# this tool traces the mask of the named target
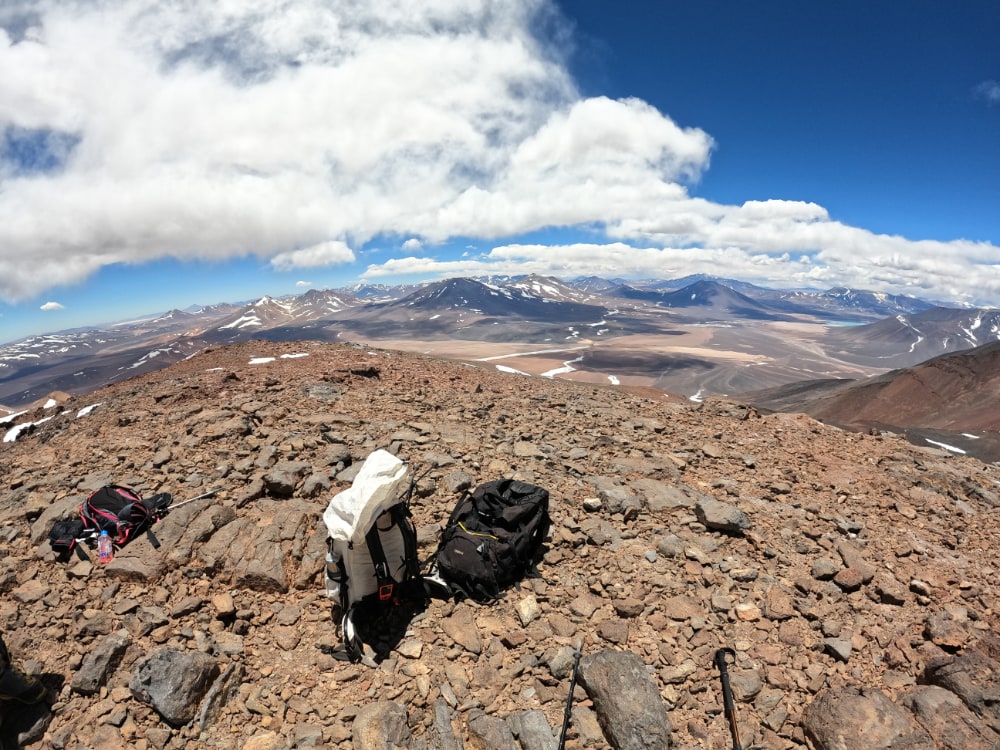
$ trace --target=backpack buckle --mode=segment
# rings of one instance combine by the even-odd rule
[[[394,582],[387,582],[389,583],[380,584],[378,588],[378,596],[380,601],[384,602],[392,600],[394,595]]]

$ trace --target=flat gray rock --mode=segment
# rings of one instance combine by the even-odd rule
[[[957,657],[949,657],[930,663],[925,671],[927,681],[953,692],[975,713],[1000,726],[1000,665],[977,650],[971,650]]]
[[[937,686],[926,685],[913,688],[905,697],[902,702],[915,716],[920,724],[928,731],[940,750],[994,750],[1000,746],[1000,735],[996,734],[983,719],[971,711],[954,693]]]
[[[86,656],[80,668],[74,676],[71,686],[74,691],[84,695],[94,695],[106,682],[108,677],[119,665],[131,641],[127,631],[119,631],[100,640],[97,644]]]
[[[400,704],[389,701],[381,701],[366,705],[358,712],[353,722],[352,735],[354,750],[383,750],[400,746],[407,746],[411,735],[407,723],[406,709]]]
[[[469,713],[467,721],[471,744],[476,747],[490,748],[490,750],[520,750],[508,722],[497,717],[487,715],[480,710],[474,710]]]
[[[557,750],[558,742],[543,712],[539,710],[529,710],[508,717],[507,721],[523,750]]]
[[[750,528],[750,521],[744,512],[730,504],[708,497],[702,497],[695,506],[695,512],[698,520],[709,529],[731,533],[741,533]]]
[[[593,702],[598,719],[611,746],[617,750],[659,750],[670,747],[672,728],[666,708],[655,683],[640,658],[631,652],[609,650],[583,657],[580,664],[579,679]]]

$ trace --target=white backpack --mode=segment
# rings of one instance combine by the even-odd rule
[[[414,483],[406,487],[407,465],[386,450],[378,450],[368,456],[350,487],[334,496],[322,516],[328,533],[325,577],[327,596],[339,603],[342,611],[341,627],[348,654],[352,659],[359,659],[362,651],[362,637],[357,620],[359,611],[364,611],[370,620],[374,612],[400,604],[404,599],[423,595],[415,531],[408,506]]]

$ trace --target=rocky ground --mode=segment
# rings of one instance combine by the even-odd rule
[[[0,621],[15,661],[53,687],[52,713],[22,736],[26,747],[160,750],[164,748],[553,748],[563,720],[575,644],[582,643],[583,657],[566,747],[731,748],[713,656],[723,646],[736,652],[730,671],[744,748],[997,748],[1000,744],[1000,634],[996,560],[1000,474],[995,466],[910,445],[895,436],[848,434],[800,415],[767,415],[724,400],[682,404],[645,392],[550,381],[351,345],[252,342],[212,351],[31,416],[53,417],[0,448]],[[420,481],[412,508],[426,559],[460,491],[486,480],[510,475],[550,489],[553,528],[540,576],[490,606],[436,600],[414,619],[392,656],[374,667],[341,661],[322,580],[325,531],[320,516],[331,496],[349,485],[363,458],[380,447],[431,471]],[[155,527],[161,548],[140,537],[107,565],[54,558],[46,540],[53,521],[72,513],[89,491],[112,481],[182,500],[218,486],[218,495],[177,508]],[[28,721],[29,711],[5,718],[4,730]]]

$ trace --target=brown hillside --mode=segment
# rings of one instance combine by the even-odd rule
[[[859,431],[884,430],[902,433],[916,445],[934,445],[975,457],[987,463],[1000,463],[1000,344],[995,342],[961,352],[942,355],[917,366],[896,370],[860,381],[830,379],[808,381],[740,394],[734,398],[766,411],[806,413],[827,423]]]
[[[851,425],[879,423],[904,427],[919,427],[952,430],[1000,430],[1000,343],[994,343],[969,350],[941,356],[914,367],[871,378],[810,406],[807,412],[824,421]]]
[[[743,747],[997,747],[1000,709],[992,698],[1000,684],[1000,599],[996,582],[1000,468],[910,445],[898,437],[849,434],[801,415],[765,415],[723,400],[680,404],[615,389],[533,378],[361,346],[251,342],[220,348],[69,402],[65,411],[0,447],[0,621],[16,663],[46,681],[57,694],[50,722],[32,735],[27,748],[175,750],[201,748],[553,748],[569,687],[566,651],[580,640],[586,660],[604,651],[633,653],[655,688],[650,710],[668,713],[673,748],[731,748],[713,655],[720,646],[736,650],[731,672]],[[426,558],[462,488],[508,475],[541,485],[551,491],[553,527],[541,573],[490,606],[436,601],[413,622],[393,656],[375,667],[339,662],[329,652],[338,642],[321,582],[325,537],[320,516],[331,496],[348,486],[362,460],[379,447],[432,471],[421,481],[412,508]],[[71,513],[90,491],[110,481],[185,499],[218,485],[219,496],[179,507],[157,525],[158,551],[143,536],[119,552],[110,566],[55,559],[45,538],[54,520]],[[129,689],[142,658],[162,648],[206,657],[232,688],[186,723],[171,725]],[[615,747],[601,723],[612,699],[588,682],[577,686],[567,749]],[[82,679],[117,642],[122,649],[94,685]],[[749,528],[718,530],[728,522],[742,514]]]

